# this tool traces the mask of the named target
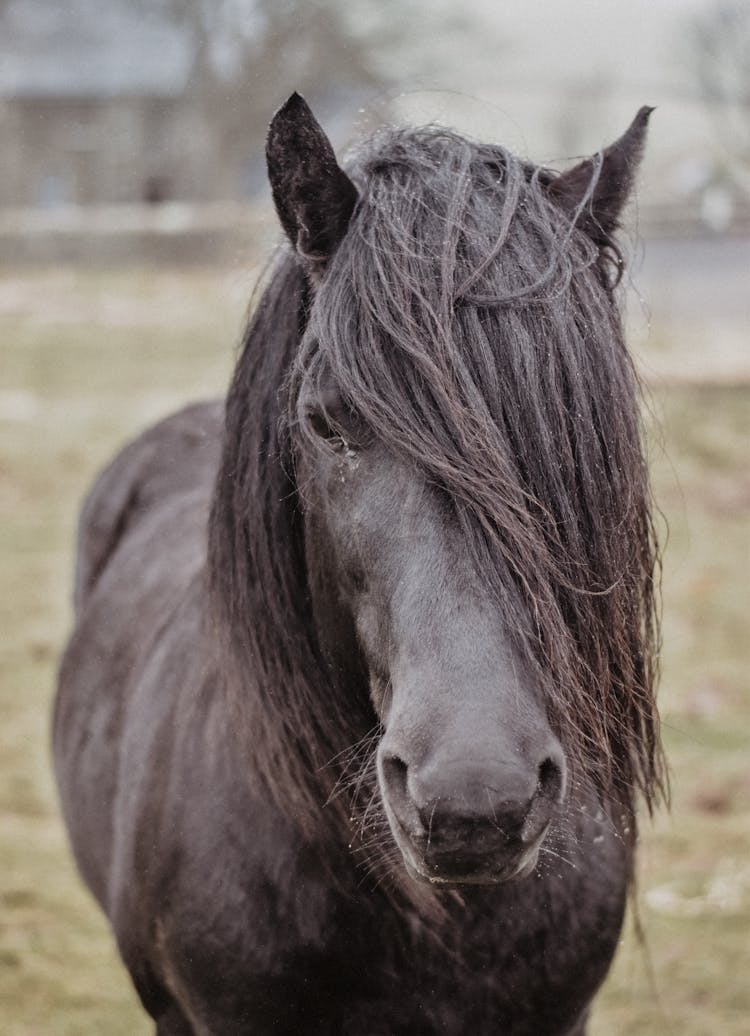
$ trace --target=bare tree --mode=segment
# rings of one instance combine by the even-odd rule
[[[189,70],[184,98],[182,148],[199,182],[198,194],[214,198],[232,198],[253,191],[264,181],[263,144],[270,115],[295,89],[302,91],[328,121],[339,111],[351,110],[368,94],[379,90],[382,80],[370,63],[367,45],[352,32],[338,0],[109,0],[138,6],[141,17],[171,24],[189,49]]]
[[[237,168],[237,158],[259,154],[269,115],[295,89],[302,91],[324,116],[332,114],[337,107],[349,107],[384,84],[382,75],[374,69],[367,40],[352,32],[338,0],[140,0],[151,14],[156,10],[188,34],[191,43],[192,61],[187,100],[202,111],[204,125],[210,128],[216,153],[227,159],[226,168]]]
[[[452,56],[466,53],[469,41],[475,41],[483,23],[446,0],[430,4],[405,5],[402,0],[136,0],[144,12],[168,18],[191,39],[192,63],[189,92],[191,101],[206,113],[222,156],[242,148],[249,154],[258,153],[270,114],[295,88],[303,93],[329,125],[339,112],[353,113],[361,102],[377,109],[378,120],[388,116],[387,94],[392,85],[444,79]],[[492,68],[496,62],[496,47],[492,52]]]
[[[745,178],[750,174],[750,4],[745,0],[721,0],[715,7],[691,23],[690,40],[693,63],[702,96],[709,106],[721,143],[731,157],[739,163],[741,175]]]

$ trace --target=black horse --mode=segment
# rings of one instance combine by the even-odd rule
[[[54,756],[64,812],[80,871],[111,921],[124,962],[159,1034],[582,1034],[590,1001],[612,962],[632,875],[637,797],[652,805],[662,791],[662,762],[654,700],[656,547],[640,433],[636,381],[624,345],[614,292],[623,265],[613,235],[640,159],[650,109],[643,109],[617,143],[560,175],[438,127],[385,131],[358,151],[344,172],[307,105],[296,93],[272,119],[266,150],[275,206],[292,247],[283,248],[249,325],[226,405],[196,405],[157,425],[125,449],[95,483],[82,512],[75,596],[76,627],[62,664],[54,723]]]

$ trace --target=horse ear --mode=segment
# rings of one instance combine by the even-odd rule
[[[645,105],[639,111],[628,129],[618,140],[598,154],[585,160],[551,180],[548,189],[550,195],[594,242],[600,245],[607,244],[619,225],[619,219],[632,189],[643,151],[649,117],[654,109]]]
[[[298,253],[311,263],[313,269],[320,270],[332,255],[345,234],[358,196],[356,189],[346,173],[338,166],[332,145],[304,100],[296,91],[275,114],[270,124],[266,144],[267,169],[277,214],[284,230]]]

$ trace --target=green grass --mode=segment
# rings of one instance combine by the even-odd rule
[[[593,1034],[648,1034],[694,1036],[716,1033],[738,1036],[746,1031],[750,1012],[750,809],[750,704],[748,697],[750,494],[746,453],[750,428],[750,388],[730,386],[662,389],[653,395],[662,443],[652,448],[654,490],[669,527],[664,569],[662,681],[660,697],[664,738],[670,763],[673,799],[671,813],[662,812],[652,825],[644,820],[640,864],[640,912],[653,969],[650,979],[644,951],[629,932],[595,1010]]]
[[[63,272],[0,278],[0,560],[3,589],[0,612],[0,1030],[9,1036],[62,1036],[95,1033],[135,1036],[152,1031],[119,962],[109,930],[75,872],[60,821],[49,763],[49,717],[57,658],[69,625],[73,538],[78,504],[95,470],[135,431],[189,399],[219,393],[226,383],[250,278],[205,273],[132,270],[115,273]],[[615,966],[594,1010],[592,1035],[740,1036],[750,1016],[748,937],[750,929],[750,718],[746,681],[748,665],[748,486],[745,478],[750,389],[739,387],[654,389],[652,404],[662,432],[651,437],[655,491],[670,528],[664,576],[663,726],[672,772],[673,806],[651,825],[644,819],[640,867],[640,915],[647,937],[648,955],[628,927]]]

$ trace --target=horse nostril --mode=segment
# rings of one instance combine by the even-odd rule
[[[564,763],[559,763],[550,757],[548,757],[539,765],[537,794],[552,801],[561,801],[564,789]]]
[[[407,786],[408,766],[399,756],[392,754],[384,754],[381,760],[381,773],[382,789],[387,799],[400,818],[404,815],[408,808],[410,799]]]
[[[382,764],[383,777],[386,785],[391,793],[400,796],[406,794],[406,789],[408,768],[406,763],[399,757],[394,755],[383,756]]]
[[[398,824],[415,836],[422,834],[422,825],[419,811],[412,799],[408,787],[408,765],[399,756],[391,754],[384,754],[380,761],[380,770],[381,788],[385,802],[395,816]]]

